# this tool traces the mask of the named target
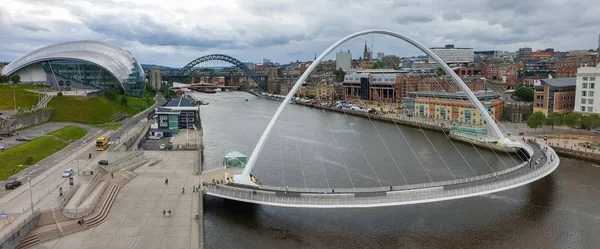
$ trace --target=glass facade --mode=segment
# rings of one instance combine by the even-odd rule
[[[3,74],[9,75],[14,74],[19,74],[20,71],[30,66],[40,64],[44,72],[47,76],[46,81],[60,86],[61,82],[66,87],[70,84],[76,85],[79,84],[100,89],[112,89],[119,88],[123,89],[126,94],[138,97],[143,97],[145,89],[145,79],[143,70],[141,66],[129,51],[123,49],[113,44],[95,41],[74,41],[64,43],[56,44],[41,48],[21,57],[7,65],[2,70]]]

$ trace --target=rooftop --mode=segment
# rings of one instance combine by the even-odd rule
[[[196,105],[196,104],[189,100],[182,97],[178,97],[178,98],[173,99],[166,104],[165,107],[195,107]]]
[[[465,99],[466,101],[467,97],[464,92],[451,92],[429,91],[421,91],[419,92],[409,92],[409,95],[415,95],[419,97],[432,97],[450,99]],[[478,92],[474,92],[474,95],[479,99],[496,99],[501,97],[501,93],[497,92],[486,92],[480,91]]]
[[[547,84],[554,87],[563,87],[576,86],[576,78],[574,77],[570,78],[564,78],[544,79],[540,80],[545,84]]]

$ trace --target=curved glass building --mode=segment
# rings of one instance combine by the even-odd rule
[[[74,41],[52,45],[38,49],[6,65],[2,70],[3,75],[19,75],[24,83],[42,83],[60,88],[68,87],[77,88],[116,89],[123,89],[126,94],[143,98],[145,87],[145,79],[143,69],[130,52],[112,44],[95,41]]]

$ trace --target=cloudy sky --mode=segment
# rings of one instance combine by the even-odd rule
[[[596,48],[600,31],[600,4],[595,0],[563,1],[521,0],[342,0],[203,0],[188,1],[167,0],[2,0],[0,6],[0,61],[10,61],[33,50],[50,44],[74,40],[94,39],[114,43],[131,51],[141,63],[180,67],[200,56],[215,53],[227,54],[244,61],[260,62],[265,57],[281,63],[310,60],[340,38],[353,32],[373,28],[388,29],[402,33],[430,47],[452,43],[459,47],[472,47],[478,50],[515,50],[526,45],[536,50],[551,47],[561,50]],[[378,35],[356,38],[341,47],[345,50],[350,49],[354,57],[361,56],[365,40],[374,42],[374,51],[405,56],[422,54],[403,42]]]

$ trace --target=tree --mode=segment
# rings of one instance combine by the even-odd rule
[[[8,76],[4,75],[0,75],[0,83],[8,83],[10,79],[9,78]]]
[[[442,76],[446,74],[444,70],[440,67],[439,66],[436,70],[436,74],[439,76]]]
[[[582,114],[574,112],[566,115],[564,119],[564,123],[570,127],[571,129],[574,127],[580,127],[581,124]]]
[[[600,115],[595,113],[587,116],[583,117],[581,122],[584,127],[591,130],[594,130],[600,127]]]
[[[25,160],[24,163],[26,165],[31,165],[35,163],[35,162],[34,158],[30,155],[28,155]]]
[[[111,89],[112,90],[106,90],[104,94],[105,97],[110,100],[115,101],[117,97],[117,95],[116,91],[115,91]]]
[[[17,84],[15,83],[20,83],[20,76],[18,75],[12,75],[14,76],[10,77],[10,79],[13,83]]]
[[[546,115],[542,112],[539,111],[534,113],[527,119],[527,123],[528,127],[536,129],[543,126],[546,121]]]
[[[534,100],[534,91],[532,88],[524,86],[520,86],[515,90],[514,95],[516,97],[522,101],[526,101],[530,102]]]
[[[336,78],[336,82],[343,82],[344,80],[344,78],[346,74],[341,68],[339,69],[334,71],[334,74]]]
[[[120,102],[122,106],[127,107],[128,103],[126,96],[121,96],[121,100]]]
[[[548,116],[548,117],[546,121],[546,125],[551,125],[552,130],[554,127],[555,126],[559,126],[563,124],[564,122],[564,116],[562,113],[554,112]]]

